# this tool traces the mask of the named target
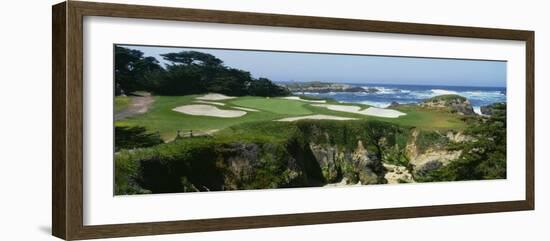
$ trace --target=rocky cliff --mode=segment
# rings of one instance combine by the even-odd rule
[[[500,110],[498,108],[505,104],[501,103],[494,103],[490,105],[482,106],[481,105],[480,110],[483,115],[490,116],[494,114],[495,112]]]
[[[468,100],[464,97],[457,95],[452,94],[450,95],[442,95],[433,97],[425,100],[424,102],[420,103],[420,106],[428,108],[444,109],[448,109],[453,112],[463,115],[475,115],[473,108]]]
[[[309,145],[317,163],[318,163],[322,171],[323,176],[328,183],[340,182],[344,177],[348,184],[354,184],[359,183],[364,184],[377,184],[387,182],[384,178],[385,170],[382,164],[381,160],[379,160],[365,149],[361,141],[357,141],[357,147],[353,150],[348,149],[334,145],[320,145],[313,143]]]
[[[318,186],[336,183],[342,184],[374,184],[415,182],[416,177],[446,165],[459,157],[461,152],[447,150],[448,144],[468,140],[462,133],[412,130],[400,128],[389,123],[373,122],[304,121],[296,123],[294,134],[283,142],[263,141],[259,140],[227,142],[205,137],[179,140],[153,148],[117,153],[117,170],[133,169],[116,174],[116,182],[125,184],[116,193],[148,192],[159,193],[257,189]]]
[[[406,146],[406,154],[412,167],[412,171],[414,175],[422,175],[446,165],[460,157],[462,151],[452,150],[448,150],[449,144],[454,143],[463,142],[471,139],[460,132],[455,133],[450,131],[445,134],[437,132],[425,133],[421,134],[421,132],[415,129],[413,129]]]

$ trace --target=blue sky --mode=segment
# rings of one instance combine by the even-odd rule
[[[356,55],[301,53],[262,51],[254,51],[190,48],[159,47],[119,45],[125,47],[142,51],[145,56],[151,56],[157,58],[161,63],[166,64],[160,55],[166,53],[192,50],[209,53],[222,60],[226,66],[251,72],[254,77],[265,77],[275,81],[314,81],[352,83],[368,83],[420,85],[461,86],[483,86],[506,87],[506,62],[500,61],[466,60],[426,58]]]

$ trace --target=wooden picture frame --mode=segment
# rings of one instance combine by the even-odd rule
[[[52,194],[52,232],[54,236],[69,240],[180,233],[222,230],[333,223],[468,214],[528,210],[534,210],[534,32],[530,31],[393,22],[255,13],[190,9],[87,2],[67,1],[53,6],[52,25],[53,29],[52,54],[53,105]],[[391,33],[524,41],[526,45],[525,53],[526,67],[526,154],[525,158],[526,172],[525,200],[467,204],[409,207],[277,215],[141,223],[87,226],[83,224],[83,68],[83,16],[102,16],[122,18],[133,18],[269,26]]]

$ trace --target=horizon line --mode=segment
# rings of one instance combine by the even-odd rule
[[[278,83],[311,83],[316,82],[320,83],[333,84],[359,84],[380,85],[391,85],[412,86],[430,86],[451,87],[471,87],[492,88],[507,88],[507,86],[470,86],[466,85],[462,86],[456,85],[449,85],[441,84],[443,85],[423,84],[408,84],[392,83],[388,83],[366,82],[362,83],[352,82],[338,82],[316,81],[280,81],[272,80],[273,82]]]

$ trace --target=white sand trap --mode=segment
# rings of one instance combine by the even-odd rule
[[[225,106],[225,103],[218,102],[208,101],[197,100],[192,102],[195,102],[193,103],[209,104],[220,106]]]
[[[205,105],[198,104],[194,105],[186,105],[175,108],[171,110],[189,115],[202,116],[220,117],[225,118],[232,118],[244,116],[247,112],[239,110],[223,110],[211,105]]]
[[[327,115],[322,115],[320,114],[318,115],[301,116],[297,117],[290,117],[277,120],[277,121],[288,122],[306,119],[321,120],[354,120],[357,118],[351,118],[335,116]]]
[[[210,93],[203,96],[198,97],[195,99],[201,100],[212,101],[221,100],[225,100],[237,98],[235,97],[227,96],[222,94],[214,93]]]
[[[373,107],[370,107],[364,110],[361,110],[361,107],[357,106],[347,105],[341,105],[319,104],[315,104],[312,106],[320,107],[324,107],[330,110],[339,111],[358,114],[373,116],[389,118],[396,118],[403,115],[407,115],[406,114],[396,110]]]
[[[311,106],[322,107],[324,107],[330,110],[339,111],[345,112],[356,113],[360,112],[361,108],[362,107],[357,106],[347,105],[341,105],[323,104],[315,104]]]
[[[363,113],[367,115],[374,116],[390,118],[398,118],[396,117],[407,115],[404,113],[396,110],[388,109],[374,107],[370,107],[365,110],[361,111]]]
[[[250,108],[240,107],[232,107],[232,108],[246,111],[255,112],[259,112],[259,110],[254,109]]]
[[[284,99],[292,100],[296,100],[305,102],[316,103],[326,103],[326,100],[309,100],[303,99],[298,96],[290,96],[286,97],[281,97]]]

